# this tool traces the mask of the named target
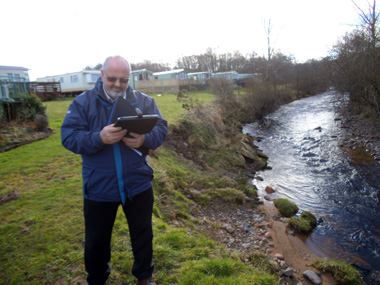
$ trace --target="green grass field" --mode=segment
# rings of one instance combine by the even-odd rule
[[[10,195],[19,197],[0,206],[0,284],[69,284],[85,282],[86,273],[84,269],[83,259],[84,223],[82,211],[82,198],[81,158],[63,148],[60,141],[60,127],[68,107],[72,100],[46,102],[49,126],[55,132],[49,138],[16,148],[10,151],[0,154],[0,196]],[[237,258],[231,257],[226,250],[208,239],[187,228],[172,228],[167,223],[173,215],[190,216],[189,208],[193,202],[184,197],[180,189],[191,183],[202,183],[208,188],[212,176],[188,165],[184,159],[176,158],[169,149],[159,148],[159,159],[149,158],[151,164],[155,171],[154,185],[156,198],[154,214],[154,247],[155,275],[159,284],[277,284],[277,278],[254,267],[245,265]],[[134,284],[135,279],[130,272],[132,265],[132,254],[129,242],[128,229],[121,210],[119,210],[113,233],[112,246],[111,274],[108,284]],[[182,108],[183,102],[178,102],[175,95],[167,94],[160,95],[152,94],[164,117],[171,126],[186,116],[186,110]],[[214,96],[205,92],[190,93],[188,100],[192,98],[204,103],[214,101]]]

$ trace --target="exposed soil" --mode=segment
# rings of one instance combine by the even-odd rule
[[[43,130],[38,130],[36,124],[33,122],[0,122],[0,153],[3,152],[8,151],[17,147],[36,141],[44,139],[48,137],[54,133],[49,127]]]
[[[3,195],[0,195],[0,206],[8,202],[18,199],[20,195],[20,192],[18,191],[12,191]]]
[[[320,275],[324,284],[336,284],[334,280],[330,274],[321,273],[310,265],[317,258],[307,246],[301,237],[294,235],[294,233],[287,225],[287,219],[280,218],[278,211],[270,201],[258,206],[252,204],[252,201],[248,201],[242,205],[231,204],[221,200],[215,200],[211,206],[207,207],[199,207],[194,215],[201,221],[200,228],[208,237],[225,246],[234,253],[238,254],[242,261],[248,264],[255,264],[251,256],[253,251],[263,252],[267,254],[272,262],[273,268],[281,279],[281,284],[314,284],[303,276],[303,272],[307,270],[311,270]],[[177,226],[181,226],[180,223],[175,222],[171,224]]]

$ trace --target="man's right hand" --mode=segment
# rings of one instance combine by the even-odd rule
[[[114,124],[110,124],[112,125],[105,126],[100,133],[100,135],[101,139],[104,144],[113,144],[119,141],[126,135],[127,131],[128,130],[123,129],[120,127],[114,127]]]

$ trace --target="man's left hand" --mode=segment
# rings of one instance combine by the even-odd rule
[[[122,140],[124,143],[126,145],[133,148],[138,148],[143,145],[143,144],[145,141],[145,135],[143,134],[132,133],[134,132],[128,134],[134,138],[126,137],[125,136]]]

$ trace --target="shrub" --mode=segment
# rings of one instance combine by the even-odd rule
[[[287,199],[283,198],[279,198],[274,201],[274,204],[275,206],[283,216],[288,217],[290,217],[296,214],[298,211],[299,210],[297,206],[294,202],[292,202]]]
[[[28,99],[22,102],[22,104],[17,107],[17,118],[15,118],[19,121],[34,121],[37,115],[40,115],[46,117],[46,106],[43,105],[42,101],[38,96],[33,93],[29,94]]]
[[[244,100],[244,104],[242,107],[244,110],[243,115],[241,119],[245,122],[248,122],[254,120],[259,120],[263,118],[267,114],[274,111],[277,107],[279,103],[280,99],[279,93],[274,90],[270,90],[265,83],[256,83],[256,84],[248,87],[249,92],[245,95]]]
[[[234,100],[235,99],[233,93],[235,86],[233,83],[226,79],[222,78],[213,78],[208,81],[210,86],[210,88],[215,95],[217,95],[218,100],[222,105],[231,100],[231,99]]]
[[[187,90],[179,90],[179,92],[177,94],[177,100],[180,100],[182,98],[186,98],[188,97]]]
[[[48,121],[47,117],[40,114],[37,114],[35,117],[34,121],[36,124],[37,130],[40,131],[44,131],[48,126]]]
[[[338,285],[360,285],[364,284],[360,274],[354,267],[344,262],[334,261],[335,260],[326,261],[322,259],[317,259],[313,264],[317,269],[322,271],[332,273],[333,277]]]

